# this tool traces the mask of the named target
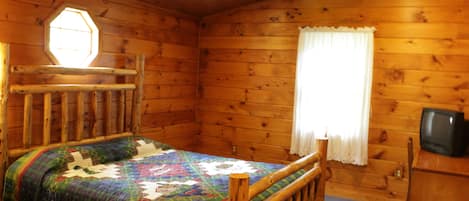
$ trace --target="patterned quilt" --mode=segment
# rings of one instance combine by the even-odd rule
[[[223,200],[227,198],[229,173],[249,173],[251,184],[268,174],[284,166],[282,165],[245,161],[171,149],[170,146],[141,137],[129,137],[98,144],[58,148],[49,150],[45,149],[34,151],[22,157],[12,164],[7,171],[5,180],[4,201],[22,200],[27,201],[39,200],[50,201],[85,201],[90,200],[131,201],[168,200]],[[258,196],[253,200],[263,200],[278,189],[286,185],[303,173],[301,171],[279,182],[263,193]]]

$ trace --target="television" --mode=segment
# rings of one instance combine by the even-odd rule
[[[464,119],[464,113],[462,112],[441,109],[427,108],[423,108],[421,117],[420,134],[420,145],[422,149],[432,152],[450,156],[460,156],[465,154],[468,139],[467,134],[467,123]]]

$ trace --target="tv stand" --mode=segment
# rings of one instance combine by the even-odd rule
[[[460,201],[467,200],[469,197],[469,156],[457,157],[450,157],[433,153],[423,150],[419,150],[412,164],[410,200],[437,200]]]

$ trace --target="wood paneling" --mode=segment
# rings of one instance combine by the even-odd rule
[[[143,106],[142,135],[171,144],[179,148],[190,149],[193,143],[192,136],[198,133],[198,126],[194,118],[195,113],[198,57],[198,19],[176,11],[167,11],[139,1],[125,1],[113,0],[107,1],[83,0],[61,0],[57,1],[43,0],[39,1],[21,0],[1,0],[0,8],[0,41],[11,43],[11,64],[48,64],[52,62],[44,52],[44,30],[43,21],[63,2],[87,8],[101,29],[101,49],[99,55],[92,65],[107,66],[118,68],[133,67],[135,61],[127,59],[139,53],[144,53],[146,57],[144,95]],[[112,106],[109,115],[110,121],[105,121],[104,110],[92,111],[89,94],[85,94],[83,132],[82,136],[86,138],[93,134],[101,135],[105,132],[117,131],[118,94],[114,93],[111,100]],[[84,83],[88,82],[97,83],[113,83],[119,81],[109,76],[99,76],[36,75],[32,76],[13,76],[10,83],[54,83],[69,82]],[[23,118],[14,112],[23,107],[23,98],[16,95],[10,99],[9,108],[10,147],[16,147],[21,146],[22,131]],[[60,132],[61,120],[59,116],[61,110],[59,94],[52,94],[51,127],[51,142],[60,141]],[[32,105],[33,123],[32,127],[33,133],[32,144],[41,143],[41,130],[38,126],[42,120],[42,97],[35,97]],[[69,93],[69,121],[75,121],[77,117],[76,94]],[[96,103],[102,106],[104,102],[104,95],[98,92]],[[70,127],[66,137],[75,138],[74,131],[78,128]]]
[[[140,0],[140,1],[159,6],[163,8],[173,9],[177,10],[193,15],[201,17],[228,9],[238,7],[245,4],[252,2],[258,1],[260,0],[174,0],[170,1],[152,0]]]
[[[369,138],[369,164],[365,168],[331,162],[331,177],[328,183],[327,192],[332,195],[347,197],[359,200],[404,200],[407,193],[408,175],[404,174],[402,178],[393,176],[396,170],[407,170],[407,138],[412,137],[418,142],[420,115],[422,107],[444,108],[468,112],[469,88],[469,53],[468,2],[463,0],[438,1],[434,0],[375,1],[371,0],[296,0],[273,0],[260,2],[202,18],[200,29],[200,96],[198,118],[201,124],[198,151],[228,156],[265,161],[287,162],[296,158],[289,154],[289,147],[291,130],[298,26],[375,26],[375,55],[372,97],[372,111]]]
[[[375,54],[371,120],[369,139],[369,164],[365,168],[330,162],[330,179],[327,186],[328,194],[362,200],[401,200],[406,198],[408,174],[402,178],[394,177],[394,171],[408,169],[406,144],[408,137],[418,138],[421,107],[434,107],[465,111],[469,115],[468,103],[469,95],[469,27],[469,3],[464,0],[395,0],[385,1],[363,0],[277,0],[263,1],[205,17],[200,24],[197,18],[175,11],[164,10],[149,4],[150,0],[112,0],[106,1],[84,0],[69,0],[65,2],[88,8],[102,30],[101,52],[92,65],[108,66],[123,68],[134,63],[128,59],[141,52],[146,55],[142,125],[142,135],[186,149],[197,143],[197,151],[225,156],[271,162],[287,163],[299,157],[289,154],[291,134],[298,26],[376,26]],[[11,64],[47,64],[51,62],[43,50],[44,42],[43,21],[64,1],[0,0],[0,41],[11,43]],[[103,76],[41,76],[11,77],[11,83],[43,83],[78,82],[115,83],[114,79]],[[24,97],[10,96],[9,109],[10,147],[21,147],[23,114],[14,112],[23,109]],[[91,115],[89,94],[85,94],[84,138],[94,133],[103,133],[105,127],[103,111],[96,111],[96,117]],[[56,94],[51,96],[51,142],[60,141],[60,96]],[[43,131],[35,119],[41,122],[43,98],[34,96],[32,107],[33,131]],[[69,94],[69,121],[76,121],[76,94]],[[31,144],[42,144],[41,133],[33,133]],[[97,104],[104,104],[104,95],[97,93]],[[75,127],[70,127],[68,137],[74,138]],[[117,107],[117,94],[113,94],[113,106]],[[110,125],[112,131],[118,129],[115,120]],[[197,4],[207,12],[212,12],[208,7]],[[117,119],[116,109],[110,117]]]

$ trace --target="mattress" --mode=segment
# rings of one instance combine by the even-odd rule
[[[89,200],[137,201],[158,200],[226,200],[230,173],[248,173],[250,177],[250,185],[266,175],[280,169],[284,165],[240,160],[209,155],[174,149],[167,145],[141,137],[126,137],[102,143],[89,145],[65,147],[50,149],[39,149],[27,154],[16,161],[9,168],[6,174],[4,196],[4,201],[19,200],[31,201],[36,200],[84,201]],[[253,200],[263,200],[272,193],[285,186],[298,177],[302,175],[302,170],[278,182]]]

